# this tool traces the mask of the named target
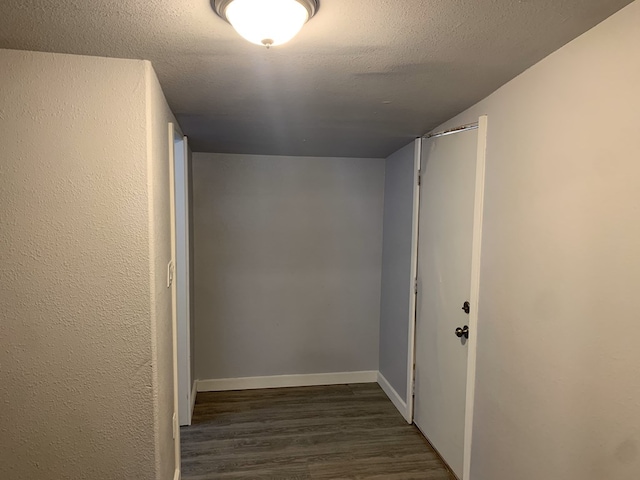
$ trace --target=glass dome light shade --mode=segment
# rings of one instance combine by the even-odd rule
[[[292,39],[309,19],[309,13],[305,7],[296,0],[233,0],[225,9],[225,16],[229,22],[240,35],[250,42],[258,45],[275,46],[283,44]]]

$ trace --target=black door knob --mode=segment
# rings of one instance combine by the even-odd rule
[[[463,326],[465,327],[460,327],[456,328],[455,333],[458,338],[462,338],[463,337],[467,339],[469,338],[469,327],[467,326]]]

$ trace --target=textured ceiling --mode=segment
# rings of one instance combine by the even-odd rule
[[[269,50],[250,44],[236,35],[231,27],[214,14],[207,0],[1,0],[0,5],[0,48],[9,48],[152,60],[170,105],[195,151],[296,155],[384,157],[488,95],[510,79],[631,2],[628,0],[322,0],[319,12],[290,43]]]

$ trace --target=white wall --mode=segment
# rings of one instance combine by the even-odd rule
[[[0,351],[0,478],[32,480],[58,478],[91,479],[134,478],[173,478],[173,458],[159,459],[166,432],[167,413],[158,408],[169,387],[157,369],[166,363],[164,342],[158,342],[166,318],[161,310],[166,299],[150,266],[168,261],[162,219],[167,200],[158,184],[152,184],[150,174],[160,170],[159,137],[149,136],[149,98],[144,92],[153,72],[147,62],[28,52],[0,50],[3,74],[0,78],[0,197],[0,251],[2,266],[0,270],[0,336],[3,345]],[[164,471],[160,465],[171,462]]]
[[[640,353],[636,332],[638,326],[637,291],[640,284],[640,53],[640,2],[634,3],[555,53],[446,125],[451,126],[476,120],[480,114],[489,114],[489,123],[479,321],[476,396],[471,472],[472,480],[538,480],[543,478],[569,480],[628,480],[640,476]]]
[[[384,159],[241,156],[194,153],[193,159],[194,198],[196,375],[200,380],[260,376],[365,371],[377,370],[381,268]]]
[[[386,158],[385,166],[384,230],[383,245],[379,361],[379,370],[403,401],[407,400],[407,380],[409,329],[409,323],[413,285],[411,275],[413,218],[415,171],[415,141]]]

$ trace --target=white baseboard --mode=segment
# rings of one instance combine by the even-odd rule
[[[197,393],[197,388],[198,382],[196,379],[193,383],[191,394],[191,406],[190,404],[191,410],[191,416],[192,418],[195,406],[195,405]]]
[[[204,392],[242,390],[293,387],[344,384],[369,383],[376,383],[378,376],[378,371],[365,371],[361,372],[349,372],[314,374],[288,375],[273,376],[199,380],[197,382],[197,392]]]
[[[377,381],[380,386],[385,393],[389,398],[401,414],[406,421],[410,424],[412,423],[408,410],[406,402],[402,399],[396,391],[386,379],[382,374],[383,373],[377,372]]]
[[[181,476],[181,474],[180,469],[176,469],[174,475],[174,480],[180,480]]]

